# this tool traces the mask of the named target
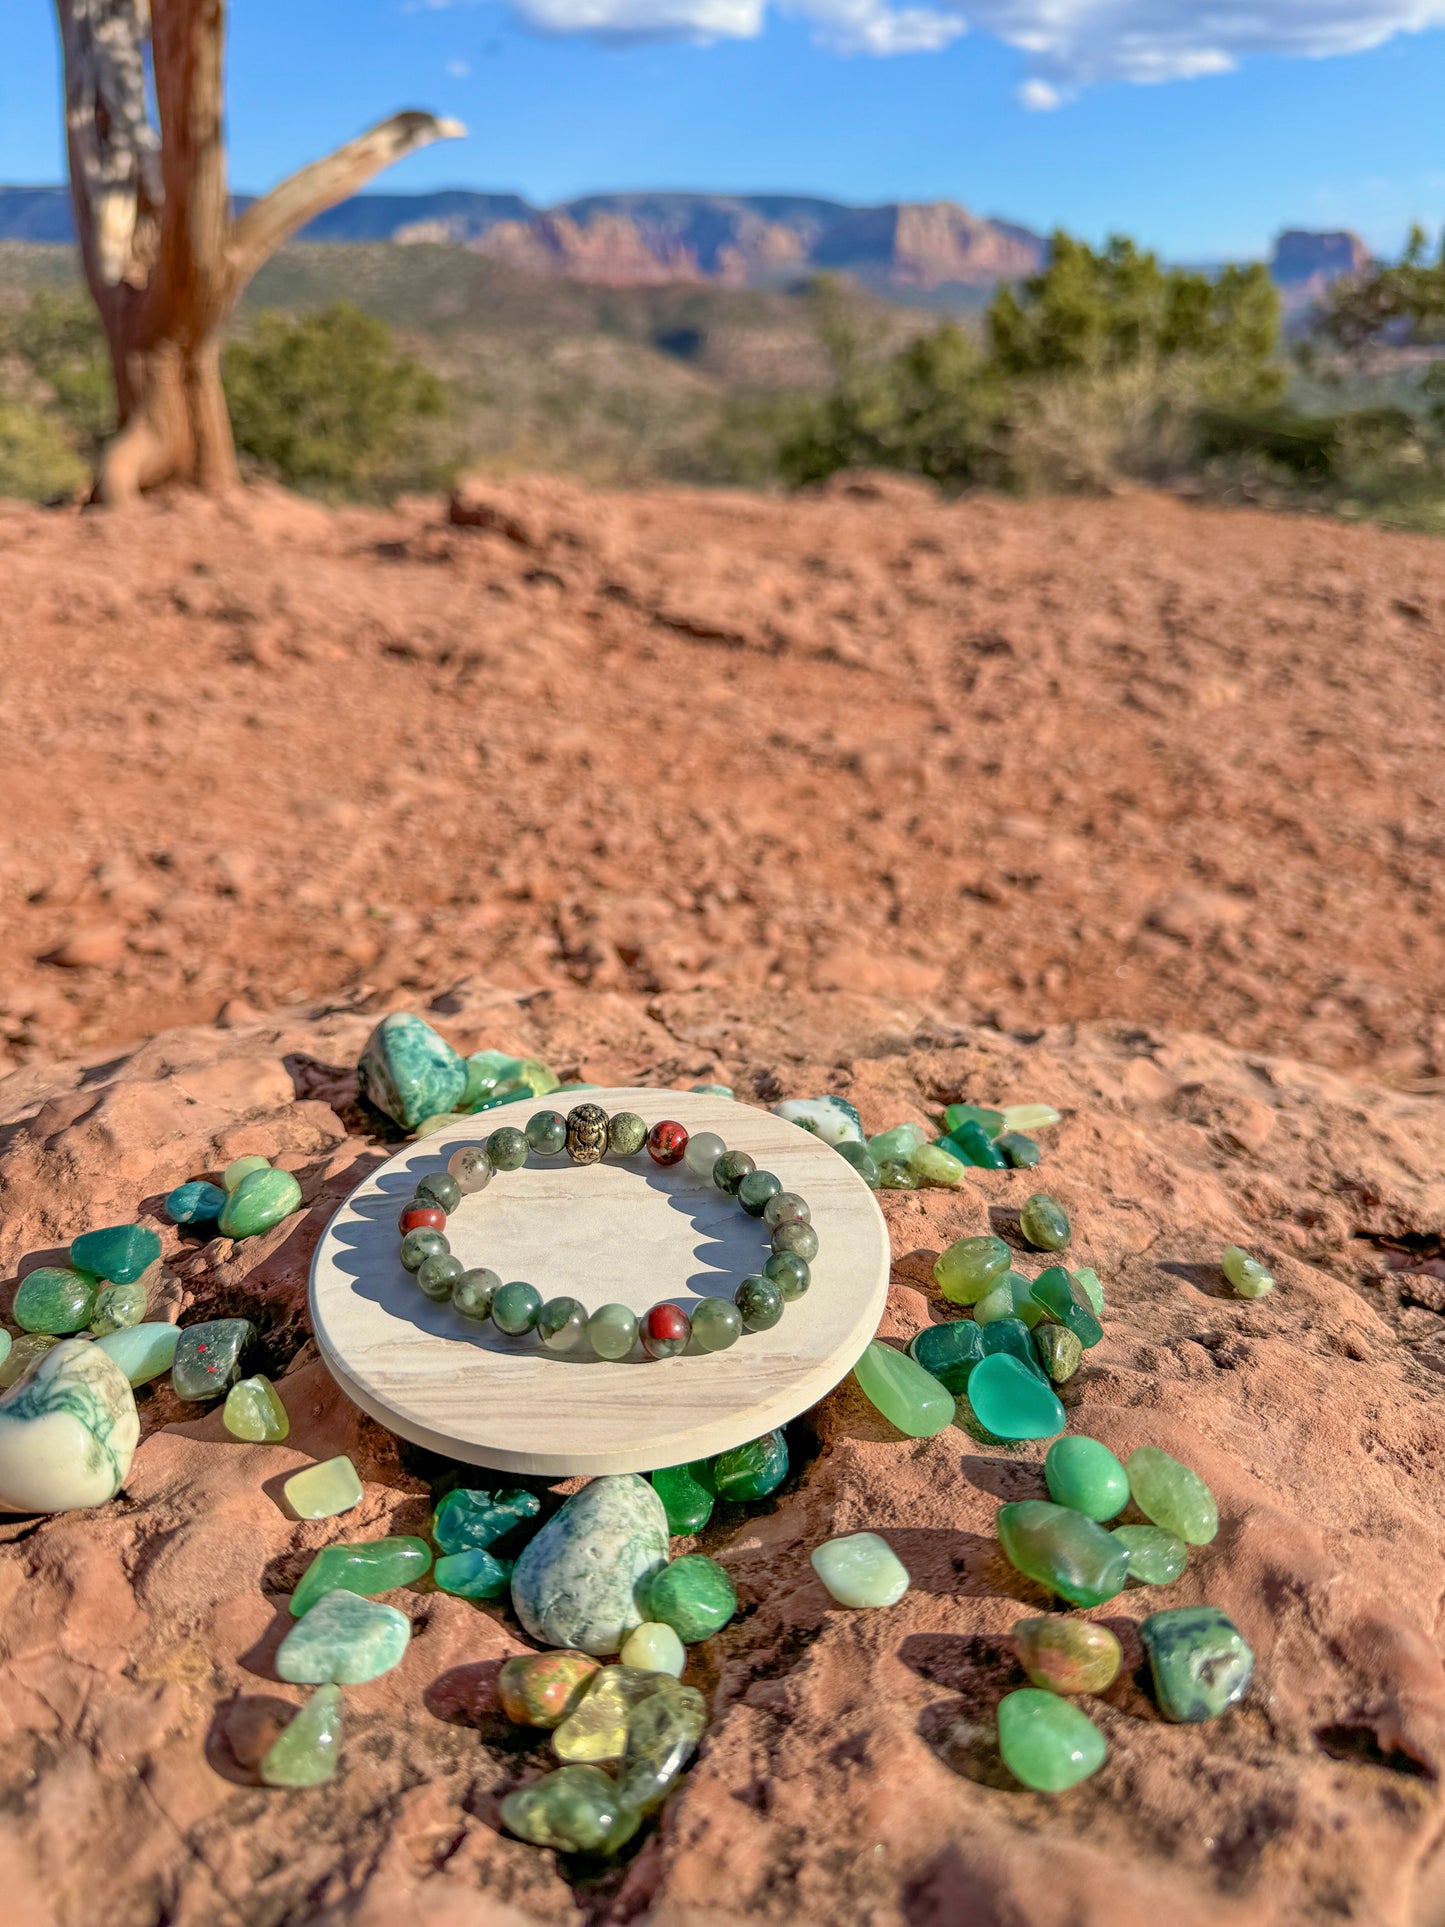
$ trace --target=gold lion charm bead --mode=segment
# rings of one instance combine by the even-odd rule
[[[606,1112],[596,1104],[584,1103],[573,1108],[567,1115],[566,1150],[574,1163],[589,1164],[599,1161],[608,1149],[609,1135],[609,1120]]]

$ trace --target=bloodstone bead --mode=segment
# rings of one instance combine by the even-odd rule
[[[524,1335],[535,1327],[542,1303],[540,1295],[531,1285],[522,1281],[514,1281],[503,1285],[494,1293],[491,1313],[494,1324],[504,1333],[514,1336]]]
[[[516,1170],[525,1164],[528,1151],[527,1139],[522,1131],[514,1127],[505,1126],[493,1131],[488,1137],[486,1147],[488,1156],[495,1169],[502,1171]]]
[[[742,1317],[736,1305],[725,1299],[708,1297],[700,1302],[692,1316],[692,1332],[701,1350],[713,1352],[730,1348],[742,1334]]]
[[[1052,1251],[1062,1250],[1069,1244],[1071,1236],[1070,1221],[1062,1206],[1048,1194],[1032,1194],[1020,1209],[1020,1230],[1027,1242],[1035,1248]]]
[[[649,1154],[656,1163],[665,1166],[677,1163],[684,1155],[688,1142],[688,1133],[681,1124],[668,1120],[663,1120],[653,1125],[648,1133],[647,1146]]]
[[[806,1201],[796,1193],[780,1191],[765,1202],[762,1214],[765,1223],[771,1230],[786,1222],[811,1222],[811,1210]]]
[[[172,1387],[179,1397],[192,1400],[216,1397],[241,1376],[241,1361],[257,1337],[255,1325],[244,1319],[221,1319],[200,1322],[182,1329],[172,1361]]]
[[[416,1199],[420,1202],[430,1201],[446,1214],[454,1211],[459,1203],[462,1192],[457,1179],[448,1171],[430,1174],[421,1179],[416,1188]]]
[[[416,1272],[427,1259],[434,1256],[447,1254],[450,1248],[448,1241],[439,1229],[417,1228],[406,1232],[402,1240],[400,1250],[401,1263],[406,1270]]]
[[[674,1304],[663,1302],[651,1308],[640,1321],[640,1333],[643,1346],[649,1357],[656,1359],[675,1356],[684,1350],[690,1337],[691,1325],[687,1313]]]
[[[756,1162],[748,1153],[740,1151],[725,1151],[715,1162],[712,1173],[712,1180],[715,1186],[726,1195],[735,1196],[743,1179],[756,1171]]]
[[[644,1120],[635,1113],[621,1112],[611,1117],[608,1124],[607,1149],[609,1154],[616,1157],[632,1157],[642,1150],[647,1138],[647,1127]]]
[[[775,1196],[781,1195],[781,1183],[774,1174],[759,1169],[745,1175],[738,1185],[736,1194],[744,1212],[753,1217],[762,1217],[767,1203]]]
[[[789,1252],[810,1263],[816,1258],[819,1247],[818,1233],[810,1223],[794,1220],[782,1224],[774,1228],[771,1238],[773,1252]]]
[[[446,1224],[446,1213],[437,1205],[412,1201],[402,1212],[398,1221],[400,1231],[405,1235],[414,1231],[428,1229],[442,1233]]]
[[[770,1328],[778,1323],[783,1313],[784,1300],[781,1288],[771,1279],[754,1273],[744,1278],[734,1292],[734,1301],[747,1331],[757,1331]]]
[[[782,1483],[789,1469],[789,1453],[785,1434],[780,1430],[773,1431],[719,1454],[712,1464],[711,1481],[718,1497],[736,1502],[748,1502],[767,1497]]]
[[[538,1156],[553,1157],[562,1154],[567,1142],[567,1121],[564,1115],[554,1110],[547,1110],[535,1114],[526,1125],[525,1134],[529,1146]]]
[[[607,1304],[592,1313],[587,1323],[587,1338],[593,1350],[599,1357],[614,1361],[626,1358],[634,1347],[638,1332],[638,1319],[628,1308],[619,1304]]]
[[[493,1176],[493,1167],[484,1145],[469,1145],[453,1153],[448,1162],[448,1170],[456,1180],[463,1195],[471,1195],[484,1189]]]
[[[558,1352],[574,1349],[585,1334],[587,1323],[587,1312],[579,1300],[569,1296],[561,1296],[543,1304],[538,1315],[536,1328],[541,1342],[547,1349]]]
[[[786,1301],[793,1301],[805,1294],[811,1282],[811,1272],[808,1262],[793,1252],[773,1252],[763,1267],[763,1275],[777,1285]]]
[[[584,1103],[573,1108],[567,1115],[567,1129],[566,1150],[574,1163],[589,1164],[599,1161],[608,1147],[609,1120],[605,1111],[594,1103]]]
[[[501,1283],[499,1274],[487,1268],[472,1268],[463,1271],[453,1284],[451,1296],[454,1308],[464,1317],[480,1322],[489,1317],[494,1296]]]
[[[903,1158],[886,1158],[878,1162],[879,1188],[889,1190],[910,1190],[918,1188],[918,1180],[907,1160]]]
[[[460,1259],[448,1252],[434,1254],[425,1259],[415,1272],[417,1284],[428,1298],[439,1303],[450,1299],[455,1285],[463,1275],[465,1269]]]

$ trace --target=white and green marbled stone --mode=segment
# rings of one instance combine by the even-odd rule
[[[864,1137],[860,1116],[854,1105],[840,1097],[829,1095],[815,1098],[784,1100],[773,1107],[774,1113],[810,1132],[832,1147],[844,1142],[864,1143]]]
[[[0,1399],[0,1511],[21,1513],[66,1511],[104,1504],[116,1494],[127,1475],[139,1436],[139,1421],[133,1392],[122,1368],[96,1343],[71,1338],[56,1345]]]
[[[600,1476],[572,1496],[529,1542],[518,1560],[512,1581],[512,1601],[526,1631],[548,1645],[605,1657],[617,1653],[627,1635],[645,1620],[637,1598],[641,1583],[668,1562],[669,1530],[663,1503],[649,1482],[634,1474]]]

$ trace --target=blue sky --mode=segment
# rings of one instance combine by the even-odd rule
[[[1123,230],[1181,260],[1262,253],[1280,226],[1355,227],[1377,251],[1395,252],[1412,217],[1438,229],[1445,217],[1445,0],[1250,0],[1248,13],[1192,0],[789,0],[785,11],[750,0],[445,0],[245,0],[232,8],[229,101],[233,183],[253,191],[398,106],[423,106],[464,119],[471,137],[415,156],[376,183],[399,192],[449,184],[515,190],[544,203],[589,191],[655,187],[813,192],[853,201],[948,198],[1043,229],[1059,224],[1092,239]],[[0,37],[0,182],[62,179],[58,67],[50,7],[41,0],[5,0]]]

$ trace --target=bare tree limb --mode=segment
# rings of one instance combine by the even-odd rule
[[[148,0],[56,0],[65,64],[67,135],[77,230],[88,273],[96,290],[145,285],[155,249],[155,217],[162,200],[159,139],[149,119],[145,83],[144,46],[150,27]]]

